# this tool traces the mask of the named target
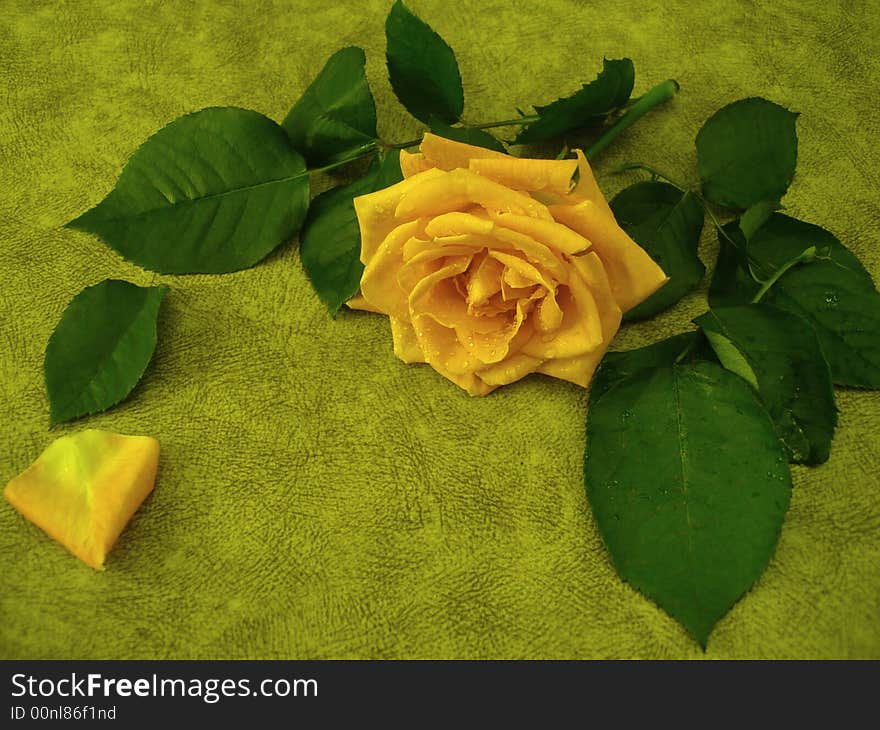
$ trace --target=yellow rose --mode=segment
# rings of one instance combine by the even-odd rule
[[[473,395],[482,395],[535,371],[586,386],[620,324],[621,314],[654,293],[668,279],[658,265],[618,226],[582,152],[573,160],[540,160],[515,157],[425,134],[418,154],[400,153],[404,181],[354,200],[361,233],[361,260],[365,266],[360,295],[348,302],[351,307],[389,315],[395,354],[406,363],[423,362]]]

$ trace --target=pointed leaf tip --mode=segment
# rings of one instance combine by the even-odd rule
[[[460,119],[464,106],[464,95],[459,67],[452,49],[430,26],[410,11],[402,1],[398,0],[392,7],[386,20],[386,58],[390,83],[397,98],[414,117],[427,124],[434,118],[452,125]]]
[[[587,494],[601,533],[619,575],[681,623],[704,649],[714,626],[761,575],[774,551],[790,497],[791,483],[786,456],[771,421],[749,384],[713,362],[676,363],[684,339],[679,337],[640,350],[606,355],[590,394],[584,472]]]
[[[282,124],[297,150],[302,153],[310,166],[316,167],[349,157],[359,149],[377,138],[377,124],[375,103],[365,75],[366,56],[362,48],[352,46],[341,49],[331,56],[317,76],[290,111]]]
[[[305,163],[280,125],[257,112],[231,107],[213,107],[180,117],[154,134],[135,151],[124,168],[114,189],[99,204],[68,224],[74,228],[96,234],[123,257],[147,269],[163,273],[224,273],[251,267],[298,231],[308,207],[309,181]]]
[[[156,326],[160,305],[167,291],[166,286],[142,287],[120,280],[106,280],[79,292],[68,305],[47,344],[44,359],[44,375],[50,408],[50,421],[53,425],[107,409],[126,398],[140,380],[152,356],[157,340]]]

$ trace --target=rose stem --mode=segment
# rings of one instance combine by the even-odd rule
[[[774,273],[771,277],[764,282],[752,300],[753,305],[760,302],[763,297],[772,286],[786,273],[792,268],[798,265],[813,262],[819,257],[816,246],[811,246],[795,257],[785,263],[778,269]]]
[[[622,132],[628,128],[649,111],[658,105],[672,99],[681,86],[674,80],[670,79],[655,86],[639,99],[608,129],[591,145],[585,151],[585,156],[591,160],[599,154]]]
[[[678,82],[670,79],[654,87],[645,94],[634,101],[624,114],[585,151],[586,158],[591,159],[602,151],[621,133],[654,107],[671,99],[680,88]],[[311,171],[318,172],[332,169],[370,154],[380,147],[387,150],[404,149],[418,145],[422,142],[420,138],[400,143],[371,142],[366,144],[351,157]],[[488,129],[500,127],[525,125],[536,121],[540,118],[537,114],[521,116],[517,118],[468,126],[474,129]]]
[[[539,120],[541,115],[535,114],[531,115],[523,115],[512,119],[467,126],[471,128],[483,130],[488,129],[509,126],[521,126],[529,124]]]

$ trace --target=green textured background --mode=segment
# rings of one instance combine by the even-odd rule
[[[483,399],[472,399],[425,366],[405,366],[393,357],[386,319],[350,311],[332,322],[304,277],[294,245],[287,245],[251,271],[222,276],[159,277],[127,263],[93,237],[60,227],[109,192],[128,155],[148,136],[178,115],[211,105],[250,106],[279,121],[329,55],[344,43],[364,46],[384,138],[399,141],[420,130],[393,98],[384,71],[384,17],[391,2],[44,2],[4,0],[0,35],[0,485],[25,468],[55,436],[87,426],[159,437],[163,448],[157,489],[123,534],[103,574],[86,568],[4,503],[0,504],[0,658],[700,657],[702,652],[675,622],[616,577],[587,506],[581,475],[586,392],[536,375]],[[464,78],[467,120],[509,118],[516,106],[544,103],[594,77],[603,55],[635,59],[638,93],[670,76],[683,84],[679,98],[626,133],[596,166],[607,194],[638,178],[605,174],[618,163],[639,159],[691,182],[695,176],[694,135],[712,111],[737,98],[759,94],[799,111],[800,166],[786,203],[792,214],[829,227],[880,277],[877,85],[880,81],[880,16],[869,2],[483,2],[410,1],[410,6],[435,26],[456,50]],[[776,556],[756,587],[714,630],[707,657],[880,657],[880,393],[838,392],[841,420],[828,465],[794,469],[794,496]],[[42,375],[42,350],[66,303],[82,288],[108,277],[169,285],[155,359],[130,400],[108,413],[50,431]],[[698,293],[670,313],[621,332],[614,347],[635,347],[679,330],[705,306]],[[701,254],[711,262],[717,246],[707,228]]]

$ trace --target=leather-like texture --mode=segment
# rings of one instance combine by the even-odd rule
[[[243,105],[281,120],[329,55],[344,44],[364,46],[383,137],[400,142],[421,130],[393,98],[384,69],[384,19],[389,2],[138,2],[44,3],[5,1],[0,35],[0,485],[26,468],[57,435],[88,427],[157,437],[163,445],[156,489],[132,520],[100,574],[87,568],[4,503],[0,507],[0,658],[416,658],[704,657],[680,626],[616,576],[588,507],[581,475],[587,392],[568,383],[535,375],[484,398],[472,398],[424,365],[404,365],[392,354],[388,318],[348,310],[332,321],[305,278],[294,245],[286,245],[252,270],[221,276],[158,276],[129,264],[91,235],[61,228],[111,190],[125,160],[146,137],[179,115],[210,105]],[[671,76],[683,85],[678,98],[625,133],[596,163],[597,178],[609,196],[639,176],[608,174],[622,162],[641,160],[687,182],[696,180],[693,138],[704,120],[722,104],[760,94],[799,112],[799,172],[785,201],[789,213],[832,229],[880,281],[877,82],[880,78],[880,16],[871,2],[566,2],[410,0],[409,4],[444,36],[460,58],[469,121],[501,119],[574,90],[597,73],[603,57],[632,56],[637,67],[636,94]],[[838,389],[840,422],[828,465],[793,469],[795,489],[776,555],[755,588],[719,623],[708,644],[707,658],[880,657],[880,394]],[[129,400],[105,413],[50,430],[42,373],[43,348],[65,305],[84,287],[109,277],[171,287],[160,314],[158,348],[146,375]],[[633,348],[684,329],[705,307],[705,285],[671,312],[622,330],[612,347]],[[707,224],[700,251],[710,268],[718,246]]]

